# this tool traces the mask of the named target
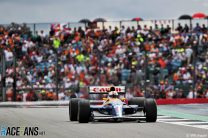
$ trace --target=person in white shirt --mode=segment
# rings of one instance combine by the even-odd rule
[[[191,78],[191,74],[189,72],[185,72],[183,75],[183,83],[188,83],[188,82]]]
[[[197,92],[195,90],[194,94],[192,90],[188,93],[187,97],[188,99],[192,99],[197,96]]]
[[[186,49],[185,50],[185,56],[187,59],[187,65],[189,65],[191,60],[191,57],[193,53],[193,51],[190,46]]]
[[[46,35],[43,30],[41,30],[39,35],[42,39],[46,37]]]
[[[13,59],[13,53],[9,50],[4,50],[4,54],[5,54],[6,61],[12,61]]]

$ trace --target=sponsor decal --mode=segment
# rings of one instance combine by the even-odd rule
[[[94,93],[92,92],[98,92],[102,93],[109,92],[110,91],[110,87],[112,86],[90,86],[90,92]],[[115,91],[118,92],[125,92],[125,87],[123,86],[115,86]]]

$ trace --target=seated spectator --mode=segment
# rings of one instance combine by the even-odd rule
[[[198,24],[200,23],[197,23],[195,28],[192,30],[196,33],[197,33],[201,32],[201,28],[202,29],[200,25]]]
[[[30,91],[27,95],[26,97],[26,101],[37,101],[38,99],[37,95],[34,91]]]

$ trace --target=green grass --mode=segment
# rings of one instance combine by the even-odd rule
[[[208,116],[204,116],[191,114],[185,113],[174,111],[170,109],[171,110],[163,109],[162,109],[158,107],[158,115],[164,115],[168,116],[181,118],[194,120],[207,121],[208,121]]]

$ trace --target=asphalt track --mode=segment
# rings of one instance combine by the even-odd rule
[[[70,122],[68,115],[68,107],[34,108],[22,107],[24,108],[5,108],[1,107],[0,110],[0,125],[7,126],[14,126],[18,127],[35,126],[39,127],[39,130],[45,131],[45,135],[39,136],[37,137],[58,138],[208,138],[208,129],[204,129],[188,126],[166,123],[159,121],[155,123],[151,123],[139,122],[134,121],[118,123],[110,122],[94,122],[86,124],[80,124],[77,122]],[[166,111],[169,109],[180,112],[184,111],[185,114],[191,114],[191,112],[196,116],[196,112],[200,112],[199,116],[204,116],[206,120],[208,109],[208,105],[199,105],[200,109],[195,106],[187,106],[159,106],[159,113],[164,114],[169,114],[162,111]],[[193,110],[191,111],[191,107]],[[17,137],[20,138],[20,136]]]

